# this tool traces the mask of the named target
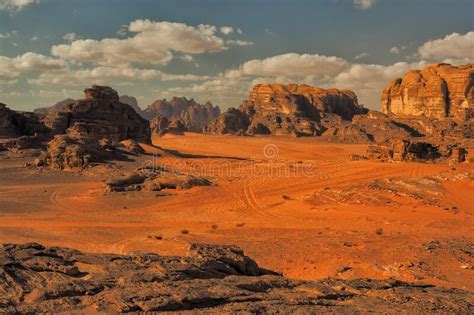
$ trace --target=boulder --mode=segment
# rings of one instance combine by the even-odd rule
[[[384,91],[382,96],[381,107],[382,112],[389,114],[400,115],[422,116],[431,118],[442,119],[446,117],[451,117],[459,119],[468,119],[474,117],[474,64],[470,64],[458,66],[454,66],[447,64],[435,64],[427,67],[421,70],[410,70],[402,78],[394,79]]]
[[[109,156],[102,146],[100,146],[98,141],[93,140],[86,142],[81,142],[66,135],[56,135],[53,140],[48,143],[47,154],[45,161],[45,163],[54,169],[69,170],[81,170],[91,165],[91,163],[96,163],[105,162]]]

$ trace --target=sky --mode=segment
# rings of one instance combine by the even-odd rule
[[[28,110],[53,104],[66,98],[81,98],[83,90],[93,84],[110,85],[122,95],[136,96],[141,107],[145,107],[157,99],[184,96],[203,102],[208,100],[223,108],[236,107],[247,97],[252,86],[259,83],[304,83],[326,88],[333,87],[353,90],[358,96],[360,103],[371,109],[379,109],[381,94],[390,81],[401,76],[410,69],[419,69],[429,64],[444,62],[462,64],[474,62],[474,0],[186,0],[0,0],[0,101],[17,110]]]

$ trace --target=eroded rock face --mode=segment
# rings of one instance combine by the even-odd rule
[[[117,92],[110,87],[98,86],[96,85],[91,88],[84,90],[85,98],[68,104],[60,109],[54,111],[42,118],[44,124],[53,130],[54,134],[67,134],[72,138],[80,140],[99,140],[105,138],[116,142],[131,139],[148,143],[151,142],[151,135],[148,121],[140,117],[130,105],[120,102]]]
[[[328,89],[324,89],[307,85],[303,85],[291,84],[287,85],[279,84],[259,84],[253,87],[249,97],[249,102],[245,102],[241,107],[245,110],[248,106],[253,106],[256,112],[264,112],[269,111],[278,112],[284,114],[294,114],[314,121],[318,121],[321,113],[329,113],[336,114],[347,120],[351,120],[354,115],[362,113],[363,111],[362,107],[358,105],[357,97],[354,92],[348,90]]]
[[[56,135],[53,140],[48,143],[47,154],[45,159],[45,163],[54,169],[69,170],[81,170],[91,165],[91,163],[98,163],[106,161],[108,157],[106,150],[96,141],[81,142],[66,135]]]
[[[410,70],[403,78],[399,78],[391,82],[383,93],[381,106],[381,110],[386,114],[404,115],[423,116],[431,118],[441,119],[447,117],[462,119],[470,118],[474,117],[474,65],[470,64],[459,66],[454,66],[447,64],[437,64],[428,66],[422,70]]]
[[[238,110],[232,109],[225,113],[208,125],[207,132],[216,133],[236,133],[253,135],[260,134],[307,136],[314,136],[322,134],[325,130],[320,121],[326,115],[334,115],[345,121],[350,121],[357,114],[361,114],[367,111],[363,107],[358,105],[357,96],[350,90],[324,89],[307,85],[257,84],[250,92],[249,99],[243,102]]]
[[[34,114],[29,112],[18,112],[10,109],[4,104],[0,103],[0,137],[10,137],[29,136],[33,136],[37,133],[48,133],[48,129],[44,126]]]
[[[436,313],[467,314],[473,312],[474,298],[473,293],[457,289],[446,289],[421,284],[417,285],[394,280],[355,279],[351,280],[329,279],[318,281],[301,281],[288,279],[260,267],[239,248],[235,246],[194,244],[190,246],[188,257],[165,257],[152,253],[132,253],[128,255],[106,254],[87,254],[67,248],[47,247],[34,243],[20,245],[6,244],[0,247],[0,313],[61,313],[65,312],[94,313],[149,312],[172,311],[192,314],[253,313],[363,313],[376,311],[382,313],[403,313],[408,309],[414,313]]]
[[[183,135],[185,131],[189,130],[181,119],[169,119],[163,116],[156,116],[150,121],[150,125],[152,134],[156,134],[157,135],[162,136],[168,133],[176,134],[179,135]],[[199,129],[199,131],[191,131],[198,132],[203,131]]]
[[[151,120],[158,116],[165,117],[171,121],[181,120],[186,127],[186,131],[195,132],[202,132],[206,125],[215,118],[220,115],[220,109],[218,106],[214,106],[209,102],[202,104],[197,103],[193,98],[189,100],[184,97],[174,97],[170,100],[157,100],[143,111],[143,115],[146,119]]]
[[[230,108],[210,123],[208,125],[204,130],[209,133],[222,134],[244,134],[247,130],[250,124],[250,116],[239,110],[234,108]]]

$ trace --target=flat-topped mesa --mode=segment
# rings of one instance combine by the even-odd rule
[[[240,107],[245,111],[248,107],[253,105],[255,111],[274,111],[286,114],[299,114],[305,117],[317,121],[320,113],[330,113],[339,115],[346,120],[351,120],[353,116],[364,112],[363,108],[358,104],[357,96],[353,92],[348,90],[328,89],[324,89],[307,85],[303,85],[291,84],[287,85],[281,84],[259,84],[254,86],[250,93],[249,100]]]
[[[469,64],[458,66],[453,66],[449,64],[437,64],[430,65],[421,70],[411,70],[402,77],[392,81],[388,87],[384,90],[381,102],[381,111],[387,114],[418,116],[424,116],[429,118],[440,119],[448,117],[460,119],[474,118],[474,64]]]

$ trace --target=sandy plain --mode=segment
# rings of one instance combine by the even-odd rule
[[[376,161],[350,161],[349,154],[364,154],[367,146],[330,143],[308,138],[211,136],[188,133],[184,136],[169,135],[153,140],[155,147],[145,146],[150,155],[116,165],[119,170],[142,164],[164,165],[183,173],[209,177],[215,185],[209,187],[197,187],[187,190],[170,190],[159,192],[123,192],[107,193],[104,184],[111,166],[107,168],[99,166],[83,174],[32,169],[22,166],[32,158],[0,159],[0,243],[38,242],[50,246],[65,246],[88,252],[126,253],[132,251],[151,251],[166,255],[185,255],[189,243],[196,242],[238,245],[261,266],[298,279],[318,279],[326,277],[396,279],[474,290],[474,182],[467,176],[474,171],[474,163],[464,163],[454,167],[446,164],[400,163],[383,163]],[[414,194],[377,188],[374,182],[389,179],[414,179]],[[449,178],[430,188],[427,194],[423,194],[425,179],[441,174]]]

